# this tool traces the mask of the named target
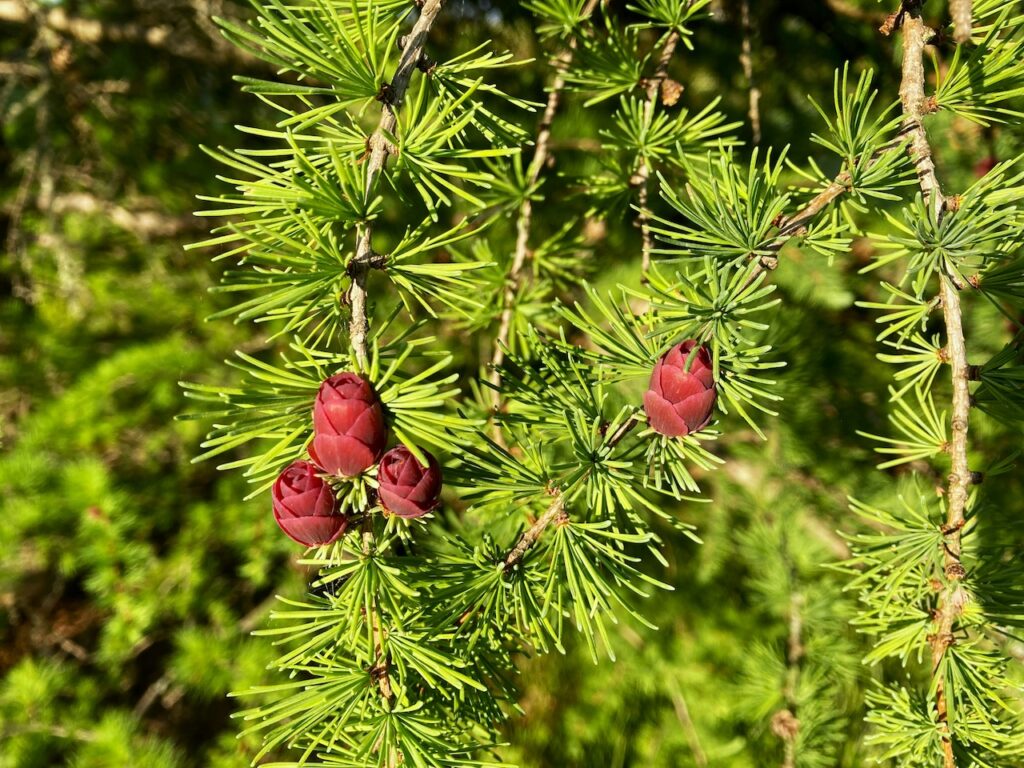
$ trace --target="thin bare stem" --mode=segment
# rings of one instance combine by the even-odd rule
[[[820,213],[849,189],[852,181],[850,174],[844,171],[840,174],[805,206],[791,216],[783,217],[778,224],[779,233],[759,257],[757,262],[746,282],[747,287],[758,279],[762,273],[776,269],[778,265],[778,252],[794,237],[805,233],[809,225]]]
[[[682,726],[697,766],[703,768],[709,764],[707,756],[701,744],[699,735],[693,722],[687,703],[680,686],[674,679],[669,679],[669,692],[677,718]]]
[[[505,572],[510,573],[551,524],[567,522],[569,518],[565,508],[564,498],[559,491],[553,491],[554,500],[546,511],[520,538],[505,559]],[[641,418],[639,412],[633,412],[616,430],[604,444],[608,448],[612,448],[619,444],[640,422]]]
[[[940,671],[945,654],[954,642],[953,630],[962,613],[967,598],[961,584],[966,573],[961,562],[962,531],[966,522],[966,508],[972,479],[968,464],[967,441],[970,413],[970,367],[968,363],[959,291],[953,276],[942,274],[940,278],[940,295],[947,335],[947,357],[951,367],[953,388],[952,415],[952,438],[949,448],[951,468],[947,493],[947,519],[944,528],[944,569],[947,582],[940,595],[936,615],[936,632],[930,637],[932,670],[935,681],[935,708],[942,730],[944,768],[956,768],[957,764],[948,719],[948,694]],[[911,139],[910,152],[915,164],[922,194],[936,217],[942,217],[946,205],[936,172],[931,150],[922,120],[929,110],[924,88],[924,51],[933,33],[921,19],[921,0],[904,0],[902,11],[903,44],[904,58],[900,94],[905,118],[904,133]]]
[[[753,61],[753,38],[754,32],[751,20],[750,0],[742,0],[741,9],[742,43],[740,61],[747,81],[749,98],[748,115],[751,124],[753,143],[758,146],[761,141],[761,127],[760,106],[761,91],[756,82]]]
[[[509,341],[514,313],[515,297],[522,284],[525,266],[530,254],[529,242],[531,233],[533,214],[533,202],[528,191],[520,205],[517,221],[517,236],[513,258],[502,300],[502,310],[499,327],[491,360],[490,382],[496,387],[500,386],[501,376],[499,367],[504,361],[505,349]],[[565,86],[565,73],[572,64],[578,42],[574,35],[569,40],[565,49],[554,59],[556,74],[550,89],[546,105],[538,130],[533,156],[528,169],[527,190],[531,190],[537,183],[551,156],[551,135],[555,117],[557,113]],[[598,0],[589,0],[583,11],[583,15],[588,18],[597,6]]]
[[[381,98],[383,104],[382,115],[377,128],[367,141],[365,197],[368,201],[373,194],[388,157],[396,150],[386,136],[394,133],[397,122],[397,114],[409,85],[411,75],[419,64],[429,30],[444,4],[444,0],[426,0],[421,8],[419,18],[405,41],[401,58],[389,88],[382,89]],[[352,348],[361,364],[365,365],[368,359],[367,340],[369,329],[366,282],[375,256],[372,246],[373,229],[369,223],[363,223],[357,229],[357,243],[356,252],[349,267],[352,283],[349,293],[351,316],[349,328]]]
[[[371,678],[377,685],[381,697],[386,708],[390,709],[394,698],[390,678],[390,665],[388,657],[383,648],[384,629],[380,625],[380,611],[375,598],[366,618],[369,625],[374,652],[374,662],[369,671]],[[363,556],[367,558],[372,557],[376,548],[373,517],[368,515],[363,519],[361,533],[361,547]],[[399,756],[392,750],[386,758],[388,768],[395,768],[399,763]],[[382,739],[375,747],[375,751],[379,751]]]
[[[545,512],[520,538],[513,549],[509,552],[504,562],[504,570],[508,575],[522,560],[531,547],[536,543],[548,526],[557,521],[568,521],[568,516],[565,510],[565,503],[564,498],[560,492],[556,492],[553,501]]]
[[[931,149],[923,123],[923,117],[929,111],[925,91],[925,49],[934,32],[925,24],[921,16],[921,0],[905,0],[902,13],[903,51],[902,76],[900,90],[900,98],[904,116],[902,133],[910,142],[909,151],[914,163],[922,193],[937,215],[941,213],[945,202],[937,176]]]
[[[642,243],[642,258],[641,267],[642,281],[646,282],[654,245],[653,235],[651,231],[648,207],[650,178],[652,169],[646,157],[641,157],[633,182],[637,189],[637,206],[639,210],[636,222],[641,231]],[[658,60],[654,76],[647,81],[645,109],[645,123],[650,124],[659,97],[673,104],[678,95],[665,99],[666,91],[662,88],[668,81],[668,69],[680,39],[680,35],[676,30],[672,30],[667,37]]]
[[[386,136],[394,134],[397,123],[397,114],[409,85],[412,74],[420,62],[427,35],[445,0],[427,0],[421,8],[419,18],[405,41],[401,58],[390,85],[381,91],[382,115],[377,128],[367,141],[365,197],[368,201],[373,194],[389,155],[396,151]],[[373,230],[369,223],[362,223],[357,230],[357,249],[349,268],[352,280],[349,296],[351,306],[350,337],[352,347],[360,363],[365,366],[368,360],[367,338],[369,331],[369,321],[367,308],[367,278],[378,256],[372,249]],[[390,680],[390,665],[383,647],[384,628],[379,625],[379,613],[376,609],[367,618],[371,625],[376,659],[370,671],[387,706],[393,702],[393,691]],[[375,548],[372,517],[367,516],[362,533],[362,548],[365,556],[370,556]],[[388,767],[398,766],[402,757],[393,751],[387,757]]]
[[[954,39],[959,44],[963,44],[971,41],[972,31],[972,0],[950,0],[950,11],[954,26]]]

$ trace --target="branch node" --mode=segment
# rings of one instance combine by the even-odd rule
[[[940,529],[943,536],[949,536],[962,530],[966,523],[966,519],[952,524],[944,524]]]
[[[800,720],[788,709],[784,709],[775,713],[771,720],[770,726],[773,734],[779,738],[788,741],[794,741],[798,734],[800,729]]]
[[[394,106],[396,99],[396,93],[391,83],[387,82],[383,82],[380,87],[378,92],[375,97],[377,101],[388,106]]]
[[[961,581],[966,575],[966,570],[962,564],[958,561],[954,561],[945,566],[945,573],[948,580],[955,581]]]

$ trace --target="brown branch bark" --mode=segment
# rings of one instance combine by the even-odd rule
[[[413,72],[419,63],[429,31],[445,0],[426,0],[420,11],[420,16],[406,39],[400,60],[383,104],[382,115],[377,128],[367,141],[366,199],[372,195],[389,156],[396,150],[386,136],[394,132],[397,122],[397,114],[405,95]],[[369,325],[367,301],[367,281],[374,255],[372,244],[373,230],[369,222],[358,226],[356,252],[349,267],[352,281],[349,296],[351,315],[349,327],[351,345],[360,363],[364,365],[368,362],[367,340]]]
[[[922,0],[909,0],[903,3],[902,29],[903,33],[903,57],[900,96],[904,117],[903,126],[903,135],[910,140],[909,152],[913,160],[923,196],[931,205],[936,215],[940,215],[944,206],[944,199],[937,176],[931,149],[923,123],[923,118],[927,111],[927,101],[925,93],[925,49],[932,36],[932,30],[926,26],[921,16]]]
[[[375,599],[374,603],[366,619],[370,624],[375,660],[369,671],[372,680],[377,684],[379,692],[386,707],[390,709],[393,699],[393,691],[390,680],[390,664],[387,656],[383,651],[383,639],[384,631],[380,626],[378,617],[379,611]],[[363,520],[361,533],[362,539],[362,554],[367,558],[373,555],[376,545],[373,528],[373,518],[368,515]],[[387,756],[389,768],[393,768],[398,765],[398,756],[393,753]],[[374,750],[379,751],[380,746],[378,742]]]
[[[954,26],[954,38],[957,43],[962,44],[970,42],[972,34],[972,0],[950,0],[950,11]]]
[[[382,115],[377,128],[367,141],[365,196],[368,200],[374,192],[389,155],[397,151],[386,136],[393,135],[397,122],[397,116],[414,71],[419,64],[428,34],[443,5],[445,0],[426,0],[421,7],[419,17],[405,41],[402,54],[389,88],[384,90]],[[349,268],[352,281],[349,296],[352,312],[349,329],[352,347],[360,363],[365,366],[368,361],[367,337],[369,332],[369,323],[367,301],[367,279],[376,257],[372,247],[373,232],[371,224],[364,223],[357,230],[357,249]],[[388,660],[378,635],[383,636],[384,629],[378,626],[376,610],[372,616],[366,618],[372,622],[377,659],[370,671],[377,683],[382,698],[389,707],[393,699]],[[368,517],[363,530],[363,552],[369,556],[375,545],[373,540],[372,519]],[[397,766],[401,760],[401,755],[392,753],[387,756],[388,766]]]
[[[514,303],[516,294],[522,284],[524,267],[530,255],[529,241],[532,227],[533,202],[528,193],[520,205],[517,221],[517,236],[513,258],[502,300],[502,310],[499,327],[491,360],[490,382],[496,387],[500,386],[501,376],[498,368],[504,361],[505,354],[504,347],[508,344],[514,312]],[[557,113],[565,86],[565,73],[572,64],[578,42],[574,35],[568,42],[566,49],[559,54],[555,61],[556,74],[551,86],[546,105],[538,130],[533,157],[528,169],[528,189],[536,185],[551,155],[551,136],[554,120]],[[584,17],[590,17],[597,5],[598,0],[589,0],[583,11]],[[495,392],[496,400],[500,396]]]
[[[553,491],[554,500],[546,511],[520,538],[514,547],[505,558],[505,570],[506,574],[510,573],[551,524],[567,522],[569,518],[565,508],[564,498],[559,491]],[[638,411],[625,420],[605,443],[606,447],[611,448],[619,444],[640,422],[640,417]]]
[[[557,521],[566,521],[568,517],[565,511],[565,503],[564,498],[560,492],[556,492],[554,499],[545,512],[520,538],[514,547],[507,555],[504,562],[504,569],[506,574],[510,573],[522,560],[531,547],[536,543],[548,526]]]
[[[148,25],[137,23],[114,23],[74,16],[61,7],[47,9],[37,8],[27,0],[0,0],[0,23],[21,24],[39,24],[62,36],[84,44],[97,45],[108,43],[140,44],[165,51],[174,56],[204,62],[220,62],[228,60],[254,62],[254,58],[232,46],[218,46],[183,35],[181,31],[169,25]]]
[[[647,159],[642,157],[633,180],[637,188],[637,205],[639,209],[636,222],[641,231],[642,245],[641,280],[646,283],[654,244],[650,223],[648,207],[650,177],[652,169]],[[649,122],[652,118],[658,98],[663,92],[662,87],[668,80],[668,68],[680,40],[678,32],[672,29],[667,38],[660,55],[654,76],[647,82],[645,110],[645,121]]]
[[[945,654],[954,641],[953,633],[967,598],[961,584],[965,573],[961,560],[962,532],[965,522],[971,475],[968,464],[967,441],[970,413],[969,368],[959,292],[955,279],[951,275],[939,274],[940,294],[947,334],[947,354],[952,371],[953,395],[952,407],[951,468],[947,493],[947,519],[944,528],[944,569],[947,583],[942,588],[935,617],[936,631],[930,638],[933,677],[939,675]],[[902,20],[904,58],[900,94],[904,117],[904,132],[911,142],[909,150],[914,161],[922,194],[936,217],[941,217],[946,207],[923,121],[928,109],[924,86],[924,51],[932,32],[921,19],[922,0],[904,0]],[[944,680],[940,675],[936,681],[936,711],[942,730],[943,768],[956,768],[957,764],[948,721],[948,698]]]
[[[751,20],[750,0],[742,0],[741,10],[742,43],[740,60],[748,86],[748,115],[751,125],[753,143],[758,146],[761,141],[761,121],[759,103],[760,105],[761,91],[757,85],[753,63],[753,38],[754,32]]]
[[[778,234],[761,255],[746,282],[747,287],[765,272],[775,270],[778,265],[778,253],[792,238],[805,232],[810,224],[820,213],[849,189],[852,179],[848,172],[844,171],[802,208],[791,216],[783,217],[778,224]]]

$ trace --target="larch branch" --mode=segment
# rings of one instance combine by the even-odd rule
[[[548,526],[557,521],[564,521],[568,519],[565,509],[564,497],[560,492],[556,492],[554,499],[542,516],[522,535],[514,547],[508,554],[504,561],[504,569],[506,574],[510,573],[522,560],[531,547],[536,543]]]
[[[500,385],[501,377],[499,367],[504,361],[505,349],[509,341],[514,313],[515,298],[523,280],[523,271],[530,254],[529,242],[531,233],[533,214],[532,188],[536,185],[551,156],[551,135],[555,117],[557,113],[565,86],[565,74],[572,63],[578,43],[577,36],[572,36],[564,49],[555,59],[556,74],[551,86],[543,115],[538,128],[533,157],[528,168],[527,181],[527,193],[520,205],[516,228],[517,234],[513,258],[502,300],[502,311],[497,335],[491,360],[490,382],[496,387]],[[590,17],[597,5],[598,0],[589,0],[583,11],[583,17]]]
[[[365,197],[368,201],[373,194],[388,157],[395,149],[386,136],[393,135],[397,122],[397,114],[409,85],[410,79],[420,60],[429,31],[444,4],[444,0],[426,0],[421,7],[419,18],[405,41],[401,58],[389,88],[384,90],[382,115],[378,126],[367,142],[368,155],[366,160]],[[357,248],[349,268],[352,282],[349,294],[351,317],[349,329],[352,348],[361,364],[365,365],[368,359],[367,342],[369,327],[367,300],[367,281],[374,257],[372,245],[373,231],[370,223],[362,223],[357,230]]]
[[[844,171],[840,174],[802,208],[791,216],[783,217],[778,223],[778,232],[772,241],[759,256],[756,264],[746,282],[747,287],[753,283],[762,273],[774,270],[778,265],[778,252],[793,238],[806,232],[809,226],[820,213],[851,188],[852,178],[849,173]]]
[[[506,574],[510,573],[517,564],[521,561],[528,551],[540,538],[545,530],[553,523],[562,523],[567,522],[569,518],[565,508],[565,501],[561,492],[557,490],[553,492],[554,499],[546,511],[520,538],[504,560]],[[612,448],[619,444],[640,422],[641,418],[638,411],[630,415],[616,430],[604,444],[605,448]]]
[[[636,222],[641,231],[642,245],[642,257],[641,268],[642,280],[646,282],[651,260],[654,243],[648,208],[650,177],[652,169],[647,157],[641,157],[633,182],[637,188],[637,206],[639,210]],[[654,76],[647,81],[644,123],[650,123],[658,100],[663,93],[663,87],[668,81],[668,69],[680,39],[679,32],[673,29],[668,35],[659,57]],[[665,100],[674,104],[674,98]]]
[[[967,599],[961,583],[965,573],[961,560],[962,532],[965,522],[971,475],[968,464],[967,437],[970,415],[970,377],[959,292],[959,288],[951,275],[939,274],[940,294],[947,335],[947,355],[952,371],[953,394],[951,423],[952,439],[949,448],[951,468],[947,493],[947,519],[942,531],[944,536],[944,568],[947,584],[942,588],[936,613],[936,631],[930,638],[933,677],[939,675],[945,654],[954,641],[953,632]],[[946,207],[923,121],[929,107],[925,96],[924,52],[932,33],[921,17],[922,0],[905,0],[902,7],[903,50],[904,56],[900,94],[904,117],[904,133],[910,140],[909,150],[914,161],[921,191],[934,216],[941,217]],[[948,721],[948,695],[943,677],[935,680],[935,708],[942,731],[944,768],[956,768],[957,764]]]

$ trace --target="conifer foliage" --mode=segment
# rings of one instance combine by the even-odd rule
[[[249,26],[221,22],[227,39],[276,68],[276,80],[242,79],[243,87],[278,110],[278,124],[245,128],[249,149],[211,149],[231,187],[205,213],[231,220],[202,245],[235,263],[221,289],[240,298],[226,314],[269,327],[283,352],[273,363],[239,351],[237,390],[186,384],[215,420],[202,459],[247,447],[247,457],[224,466],[242,469],[288,536],[310,547],[303,562],[316,572],[305,600],[283,602],[266,634],[279,649],[275,681],[244,694],[246,728],[264,738],[257,760],[284,759],[287,765],[468,766],[496,764],[502,722],[516,711],[518,657],[559,651],[578,637],[594,659],[617,656],[612,628],[621,621],[647,623],[645,601],[672,586],[661,576],[665,535],[699,536],[675,514],[679,504],[706,502],[700,480],[725,461],[715,442],[725,431],[745,429],[762,438],[780,397],[772,372],[786,363],[773,349],[770,319],[781,310],[771,274],[794,245],[828,263],[844,258],[854,237],[870,237],[883,293],[862,305],[880,311],[879,358],[898,367],[890,397],[893,436],[877,436],[884,469],[910,464],[900,508],[853,502],[871,532],[852,533],[845,571],[862,607],[855,625],[874,642],[867,664],[898,659],[906,673],[883,669],[869,695],[869,754],[904,765],[1011,766],[1021,757],[1019,702],[1011,692],[1000,642],[1022,621],[1020,593],[1004,551],[975,543],[986,522],[982,478],[995,483],[1014,457],[972,452],[967,429],[975,418],[1020,418],[1019,337],[991,360],[974,362],[961,304],[986,299],[1014,319],[1019,313],[1024,217],[1019,202],[1024,174],[1013,160],[999,163],[959,195],[945,194],[930,156],[927,120],[946,110],[982,123],[1020,120],[1012,100],[1024,93],[1024,11],[993,0],[954,4],[955,44],[927,24],[921,2],[904,0],[883,31],[903,36],[900,95],[878,91],[873,73],[836,72],[833,104],[815,106],[822,120],[813,139],[832,159],[800,166],[782,150],[746,149],[716,102],[684,109],[672,64],[693,52],[693,31],[710,13],[709,0],[637,0],[632,4],[538,0],[527,3],[552,59],[545,103],[507,92],[498,73],[529,65],[481,41],[448,61],[434,61],[428,40],[444,0],[256,0]],[[784,658],[759,650],[746,690],[757,692],[774,668],[789,681],[765,700],[787,766],[836,764],[839,719],[826,704],[848,694],[854,674],[823,680],[825,663],[807,656],[802,621],[828,601],[806,591],[787,532],[773,525],[744,541],[774,583],[782,583],[790,643]],[[568,98],[605,117],[599,159],[579,177],[551,172],[553,126]],[[639,233],[621,247],[631,275],[610,293],[588,283],[589,237],[627,217]],[[438,338],[485,339],[477,380],[463,382]],[[933,94],[926,93],[925,50],[938,34],[943,65]],[[540,204],[565,210],[562,227],[547,232],[533,213]],[[934,465],[949,481],[940,498],[929,497]],[[865,221],[889,223],[884,232],[864,233]]]

